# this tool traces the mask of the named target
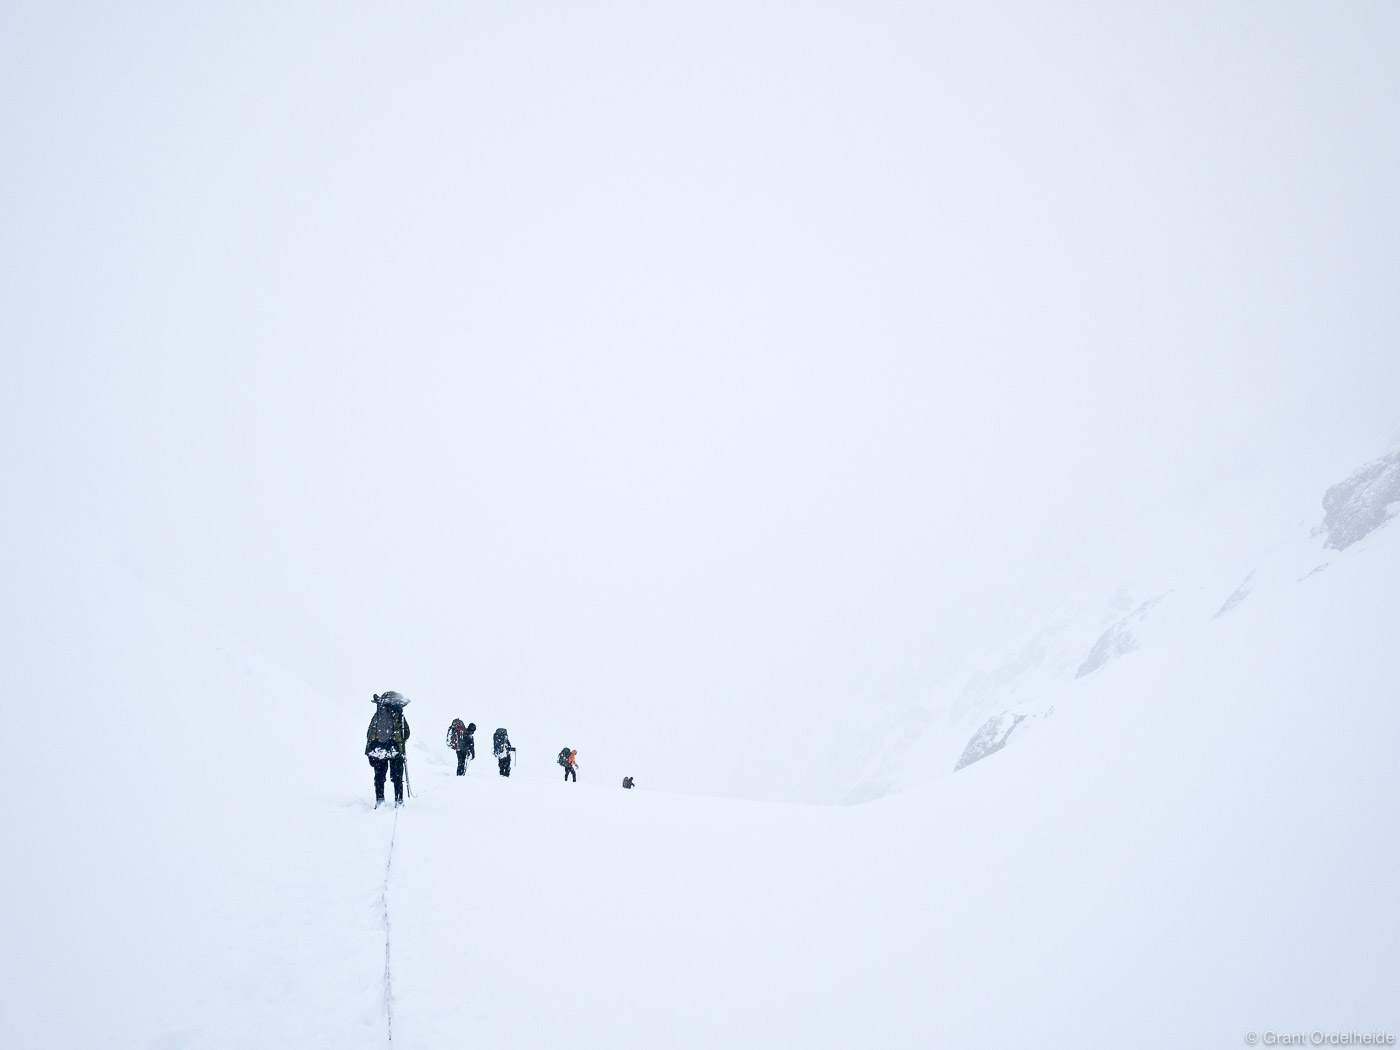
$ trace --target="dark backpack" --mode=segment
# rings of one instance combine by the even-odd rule
[[[396,743],[396,711],[387,705],[380,705],[377,709],[371,724],[371,738],[374,743],[380,745],[392,745]]]
[[[455,719],[449,727],[446,740],[447,746],[454,750],[460,750],[464,747],[467,735],[466,728],[460,719]]]
[[[566,747],[567,748],[562,749],[558,757],[558,763],[562,766],[567,766],[568,762],[568,758],[572,750]]]
[[[506,752],[508,735],[506,729],[502,728],[498,728],[493,735],[493,754],[499,756]]]

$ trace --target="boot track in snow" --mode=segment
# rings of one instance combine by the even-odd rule
[[[395,813],[381,898],[385,935],[385,957],[384,984],[386,1023],[388,1042],[392,1044],[392,1011],[391,940],[388,898],[389,878],[392,865],[393,847],[396,834],[398,813],[397,807]]]

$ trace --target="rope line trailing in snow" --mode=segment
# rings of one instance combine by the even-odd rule
[[[396,807],[381,898],[383,912],[385,935],[385,963],[384,976],[386,1023],[388,1042],[392,1044],[392,991],[391,968],[391,943],[388,895],[389,877],[392,865],[393,848],[396,835],[398,813]]]
[[[386,1024],[388,1042],[392,1044],[392,1002],[391,933],[388,897],[389,880],[392,867],[393,848],[396,836],[399,808],[396,804],[395,809],[381,898],[385,936],[385,956],[384,985]],[[428,794],[433,790],[429,787]]]

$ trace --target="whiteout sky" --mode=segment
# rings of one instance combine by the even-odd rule
[[[668,735],[700,720],[741,731],[778,712],[858,719],[861,700],[943,667],[1009,622],[1029,598],[1060,587],[1112,537],[1255,464],[1330,456],[1342,473],[1381,451],[1400,423],[1400,5],[1389,2],[1096,4],[446,3],[40,4],[0,5],[0,346],[6,402],[0,425],[9,558],[45,557],[22,523],[94,539],[144,578],[231,629],[334,696],[397,689],[495,726],[532,710],[567,712],[574,726],[632,723]]]

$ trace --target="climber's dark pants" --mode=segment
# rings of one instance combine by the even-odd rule
[[[400,754],[387,759],[380,759],[370,758],[370,762],[374,769],[376,800],[384,800],[386,772],[390,774],[394,786],[396,800],[402,800],[403,794],[403,778],[404,760]]]

